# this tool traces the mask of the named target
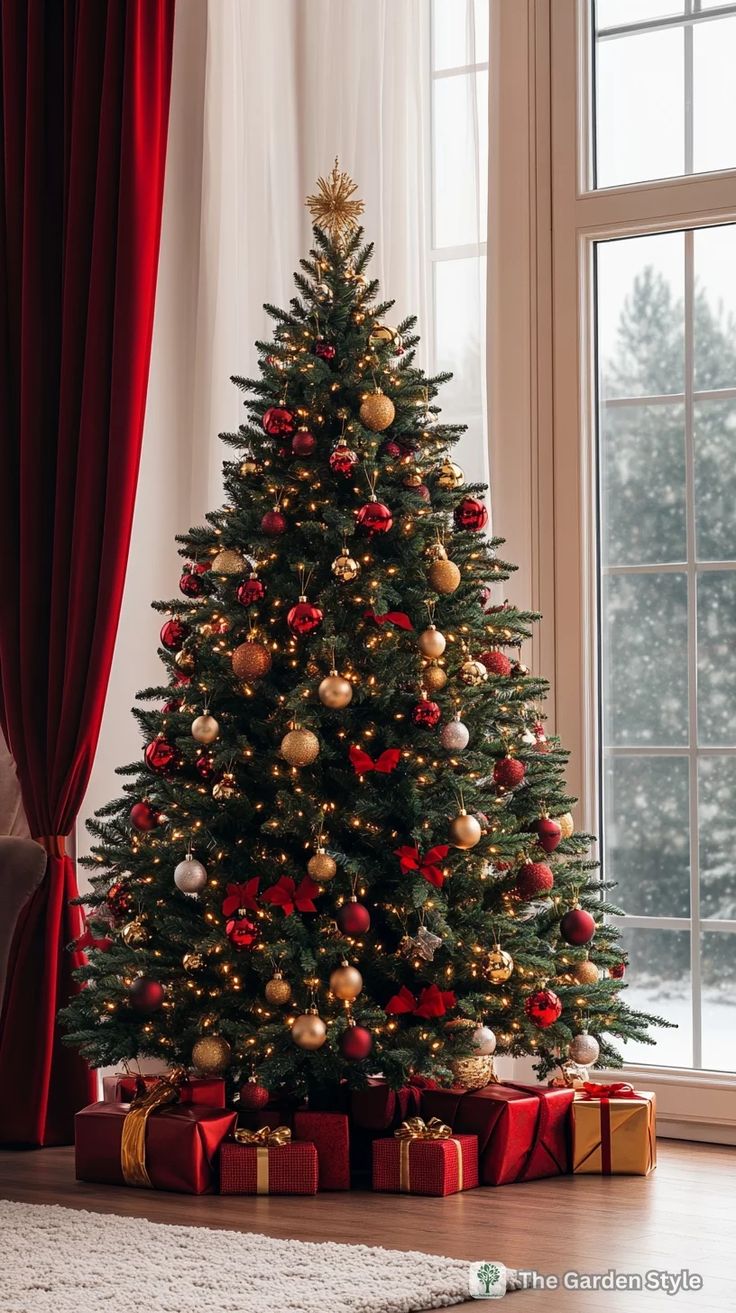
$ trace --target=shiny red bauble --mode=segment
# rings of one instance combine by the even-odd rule
[[[412,721],[415,725],[431,729],[436,727],[441,718],[441,710],[438,704],[428,699],[423,698],[413,707],[411,715]]]
[[[377,501],[369,501],[362,506],[357,513],[357,522],[359,526],[365,529],[372,535],[386,533],[391,529],[393,522],[392,514],[388,507]]]
[[[309,430],[300,428],[292,438],[291,447],[293,453],[298,456],[305,457],[313,454],[317,446],[317,439]]]
[[[228,937],[236,948],[251,948],[259,937],[259,926],[246,916],[229,918],[226,922],[225,930]]]
[[[164,988],[159,982],[147,977],[140,977],[130,986],[128,998],[133,1009],[141,1015],[152,1015],[161,1007],[165,996]]]
[[[503,653],[497,650],[489,650],[481,655],[479,659],[486,668],[489,673],[499,676],[506,677],[510,675],[512,670],[512,664],[508,657]]]
[[[265,432],[271,436],[280,436],[286,434],[290,434],[294,431],[295,417],[293,413],[284,407],[269,407],[262,417],[262,424]]]
[[[314,344],[313,349],[314,355],[328,362],[334,361],[337,354],[337,349],[335,345],[322,339],[317,339]]]
[[[609,977],[613,979],[623,979],[625,975],[626,967],[625,961],[608,968]]]
[[[205,781],[210,781],[215,775],[214,759],[208,753],[203,753],[195,760],[195,768],[199,776]]]
[[[180,649],[184,641],[190,632],[190,627],[177,618],[172,618],[163,625],[160,634],[160,640],[161,644],[166,650],[176,652]]]
[[[567,944],[579,946],[589,943],[595,935],[596,923],[592,915],[583,908],[572,908],[562,917],[559,927],[560,934]]]
[[[527,862],[521,867],[516,880],[516,890],[520,897],[526,901],[530,901],[537,896],[548,892],[552,889],[554,882],[554,875],[549,866],[541,862]]]
[[[534,826],[537,836],[539,845],[543,848],[545,852],[550,853],[556,849],[561,841],[562,835],[562,831],[561,827],[557,821],[549,817],[541,817]]]
[[[516,758],[507,756],[500,759],[494,764],[493,776],[494,782],[498,785],[505,788],[514,788],[522,782],[526,773],[524,764]]]
[[[346,476],[350,476],[357,462],[357,454],[345,444],[340,443],[334,448],[329,457],[329,466],[333,472]]]
[[[369,911],[365,906],[357,902],[348,901],[339,908],[336,914],[336,921],[339,928],[343,933],[352,936],[366,933],[370,929],[371,920]]]
[[[127,886],[121,882],[116,882],[111,885],[106,894],[106,904],[114,920],[127,918],[133,908],[133,897]]]
[[[459,529],[469,531],[480,531],[485,527],[488,521],[488,514],[485,504],[474,498],[466,497],[457,506],[454,513],[455,523]]]
[[[180,578],[179,585],[180,591],[189,598],[196,598],[201,596],[204,591],[204,581],[201,572],[191,565],[186,565]]]
[[[133,804],[130,810],[130,819],[135,828],[142,832],[149,832],[155,829],[161,822],[162,817],[156,808],[152,807],[148,800],[144,799]]]
[[[322,623],[324,616],[321,608],[301,598],[295,605],[291,607],[287,615],[287,623],[293,634],[300,636],[306,636],[314,632]]]
[[[287,521],[283,514],[276,508],[265,513],[261,521],[261,528],[263,532],[270,536],[279,536],[286,532],[287,526]]]
[[[547,1028],[559,1019],[562,1011],[562,1004],[558,996],[551,989],[540,989],[529,995],[524,1004],[526,1015],[541,1029]]]
[[[373,1041],[370,1031],[363,1027],[356,1024],[346,1028],[340,1039],[340,1050],[343,1057],[351,1061],[359,1061],[368,1057],[372,1049]]]
[[[250,1111],[258,1111],[265,1107],[270,1097],[270,1091],[253,1079],[241,1086],[239,1094],[239,1108]]]
[[[258,577],[253,576],[240,584],[237,590],[236,595],[238,602],[244,606],[249,606],[254,605],[262,601],[266,595],[266,586]]]
[[[144,757],[146,765],[153,773],[165,775],[172,771],[175,766],[177,757],[176,748],[163,737],[158,737],[145,747]]]
[[[387,440],[381,448],[381,454],[393,459],[401,458],[402,452],[401,448],[397,442],[393,440]]]

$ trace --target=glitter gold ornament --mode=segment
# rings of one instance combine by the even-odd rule
[[[442,690],[446,685],[448,681],[447,673],[443,667],[435,663],[431,663],[422,670],[421,681],[423,686],[427,692],[437,692]]]
[[[203,960],[200,954],[193,952],[188,952],[183,955],[182,962],[182,966],[185,971],[193,972],[199,969],[202,965]]]
[[[395,328],[375,322],[369,336],[369,341],[371,345],[381,345],[393,342],[398,342],[401,337]]]
[[[337,871],[337,865],[333,858],[327,853],[323,847],[319,847],[316,852],[309,860],[307,867],[308,874],[315,880],[322,882],[328,881],[334,877]]]
[[[231,656],[232,668],[237,678],[252,681],[262,677],[270,670],[272,662],[271,654],[268,648],[261,642],[250,639],[236,647]]]
[[[446,640],[443,634],[438,630],[433,623],[418,636],[418,645],[421,652],[425,657],[434,659],[440,657],[444,653],[446,646]]]
[[[316,226],[324,230],[336,244],[343,244],[359,225],[358,220],[364,209],[364,201],[357,199],[353,199],[357,186],[346,172],[339,170],[337,157],[333,169],[327,178],[317,178],[316,192],[307,198],[306,205]]]
[[[196,717],[191,726],[191,730],[192,736],[196,742],[203,744],[209,744],[213,742],[218,738],[220,729],[218,721],[206,711],[201,715]]]
[[[357,561],[350,556],[346,551],[338,555],[333,561],[331,567],[332,573],[341,583],[350,582],[357,578],[360,571],[360,567]]]
[[[570,811],[556,818],[555,818],[561,829],[561,839],[566,840],[573,836],[574,832],[574,821]]]
[[[440,559],[433,560],[427,572],[428,581],[433,590],[442,595],[450,595],[456,590],[461,581],[461,573],[457,565],[448,559]]]
[[[316,1008],[312,1007],[295,1019],[291,1029],[291,1038],[297,1046],[307,1051],[313,1051],[319,1049],[326,1041],[326,1026],[324,1022],[319,1016]]]
[[[448,1063],[453,1076],[453,1084],[466,1090],[475,1090],[484,1088],[494,1080],[494,1064],[492,1056],[482,1056],[481,1055],[451,1059]]]
[[[217,553],[212,562],[212,570],[214,574],[225,575],[237,575],[246,572],[249,568],[247,560],[239,551],[229,548],[224,548]]]
[[[318,689],[318,695],[322,704],[331,709],[343,709],[351,702],[353,691],[350,682],[339,674],[337,670],[333,668],[329,673],[320,683]]]
[[[458,672],[460,680],[469,687],[476,687],[487,681],[488,677],[488,672],[483,663],[477,660],[469,658],[463,661]]]
[[[343,960],[340,966],[331,972],[330,981],[330,990],[338,999],[350,1001],[358,997],[363,987],[363,979],[359,970],[349,964],[347,960]]]
[[[583,961],[576,963],[572,971],[572,977],[578,984],[585,985],[593,985],[599,982],[599,971],[597,966],[587,958]]]
[[[195,1042],[192,1051],[192,1064],[198,1074],[203,1075],[219,1075],[226,1071],[230,1064],[232,1056],[232,1051],[229,1042],[222,1036],[215,1034],[202,1037]]]
[[[437,472],[437,485],[446,489],[452,490],[460,486],[464,481],[464,473],[460,466],[447,458],[440,466]]]
[[[514,962],[510,954],[503,950],[496,944],[488,954],[482,966],[484,977],[494,984],[505,983],[510,977],[514,968]]]
[[[267,1001],[272,1004],[280,1006],[286,1005],[291,999],[292,995],[291,985],[285,980],[281,971],[276,969],[272,978],[266,984],[264,988],[264,994]]]
[[[311,764],[319,754],[320,747],[318,738],[312,731],[296,726],[287,732],[282,741],[280,747],[281,754],[290,766],[301,767]]]
[[[145,943],[148,939],[148,932],[146,927],[142,920],[137,918],[122,927],[121,936],[125,944],[129,946],[133,946]]]
[[[376,390],[365,397],[360,407],[359,416],[364,427],[375,432],[381,432],[388,428],[394,420],[395,414],[395,408],[392,400],[380,391]]]
[[[453,845],[458,848],[465,850],[474,847],[479,841],[482,834],[481,825],[475,816],[471,815],[463,808],[457,816],[450,822],[450,838]]]

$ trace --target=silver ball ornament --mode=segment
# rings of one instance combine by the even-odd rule
[[[598,1042],[595,1037],[584,1031],[574,1037],[569,1046],[568,1052],[571,1059],[575,1062],[585,1066],[593,1065],[598,1059],[600,1051]]]
[[[495,1051],[497,1042],[495,1034],[488,1026],[481,1024],[472,1032],[471,1040],[479,1055],[484,1056],[491,1056]]]
[[[203,864],[196,859],[187,856],[176,866],[174,874],[174,882],[179,890],[188,895],[196,895],[207,885],[207,872]]]
[[[441,746],[450,751],[462,751],[467,747],[470,735],[468,727],[457,717],[443,726],[440,735]]]

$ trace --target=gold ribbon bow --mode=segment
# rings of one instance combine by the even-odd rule
[[[266,1125],[255,1131],[240,1128],[235,1131],[235,1139],[239,1143],[256,1148],[256,1194],[269,1194],[269,1146],[281,1146],[287,1144],[291,1141],[291,1131],[287,1126],[283,1125],[273,1128]]]
[[[457,1155],[458,1179],[458,1190],[463,1191],[463,1169],[462,1148],[459,1140],[453,1137],[451,1128],[436,1117],[432,1117],[427,1123],[419,1116],[415,1116],[406,1120],[395,1130],[394,1135],[400,1142],[399,1183],[401,1192],[410,1192],[410,1157],[411,1145],[417,1141],[432,1141],[447,1140],[454,1144]]]
[[[150,1089],[133,1100],[123,1122],[120,1153],[122,1174],[126,1185],[153,1189],[146,1167],[146,1150],[145,1146],[147,1122],[152,1113],[161,1108],[178,1102],[180,1095],[180,1087],[186,1079],[186,1069],[176,1067]]]

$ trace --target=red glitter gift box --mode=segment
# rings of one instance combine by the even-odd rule
[[[320,1190],[350,1190],[350,1142],[348,1116],[342,1112],[295,1111],[293,1122],[296,1141],[309,1141],[315,1145],[318,1157]]]
[[[464,1135],[424,1138],[420,1129],[415,1135],[396,1133],[394,1137],[377,1139],[373,1143],[372,1188],[377,1191],[398,1192],[436,1196],[445,1196],[478,1186],[478,1143],[475,1135]],[[412,1118],[408,1125],[421,1122],[420,1118]],[[427,1128],[431,1133],[432,1123]]]
[[[312,1195],[318,1192],[318,1159],[315,1144],[290,1140],[288,1128],[264,1128],[260,1131],[237,1131],[235,1140],[229,1140],[222,1145],[220,1156],[220,1194],[257,1194]]]
[[[119,1185],[131,1185],[196,1194],[213,1192],[216,1180],[215,1163],[221,1143],[235,1128],[235,1112],[186,1104],[154,1108],[145,1119],[135,1116],[129,1104],[98,1102],[78,1112],[75,1118],[76,1179]]]

